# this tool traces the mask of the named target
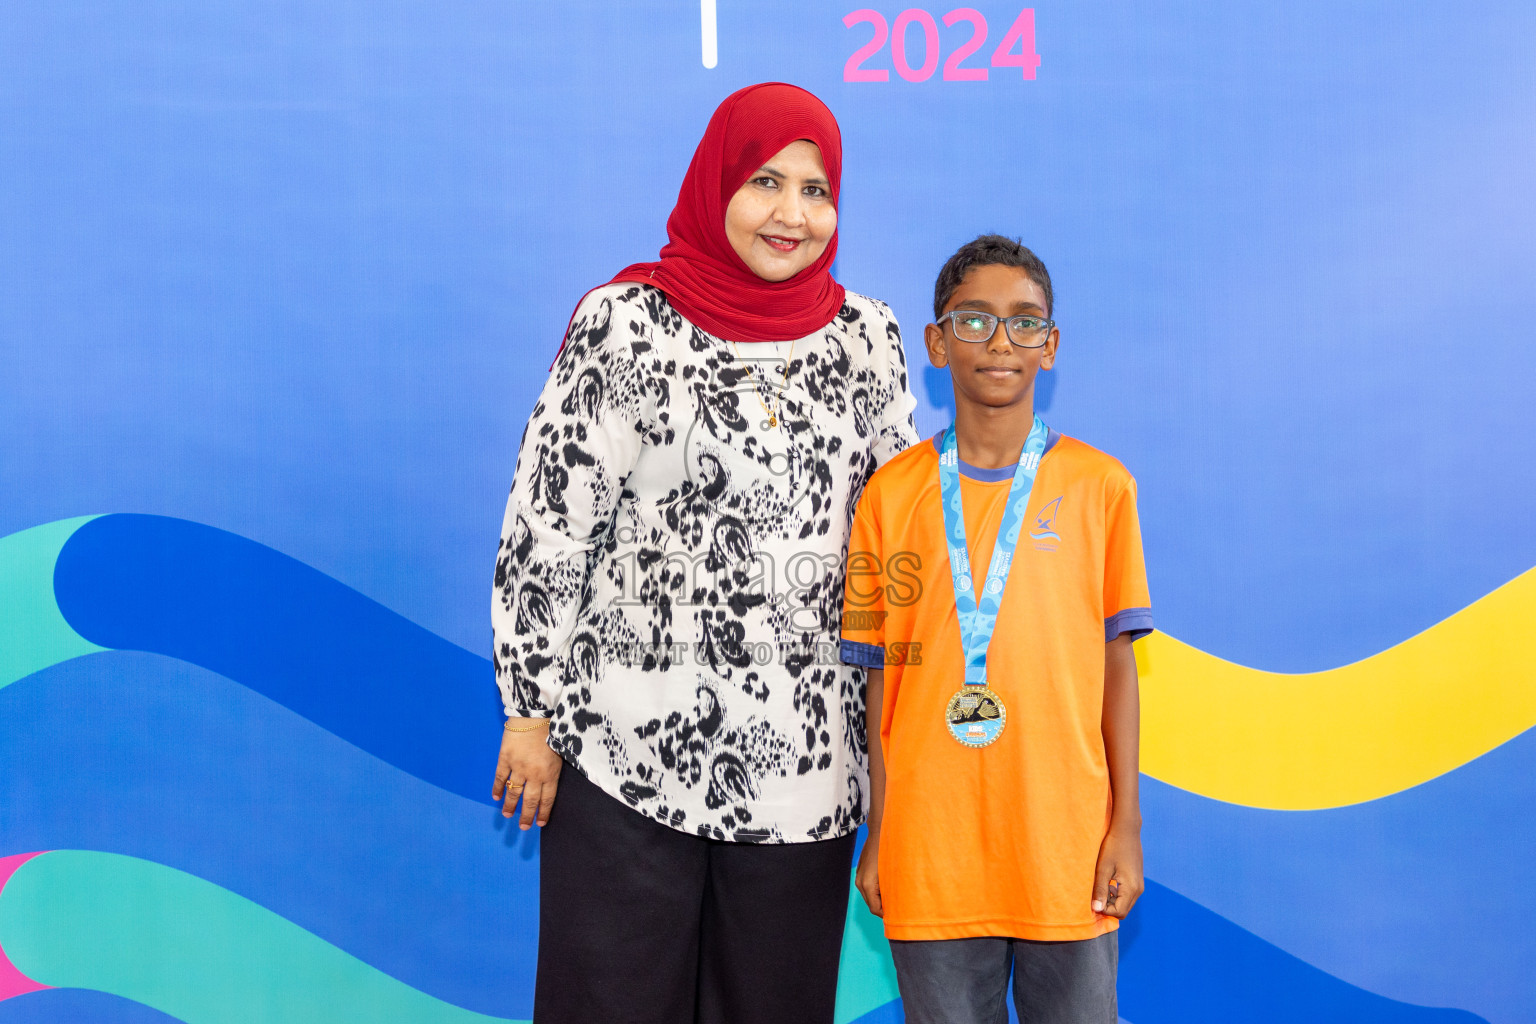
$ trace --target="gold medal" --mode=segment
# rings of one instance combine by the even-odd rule
[[[952,696],[945,710],[946,725],[951,734],[958,742],[969,747],[984,747],[996,741],[1003,730],[1006,722],[1006,709],[1000,697],[987,686],[966,685]]]

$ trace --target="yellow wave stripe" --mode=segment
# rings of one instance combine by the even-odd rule
[[[1142,771],[1158,780],[1210,798],[1252,807],[1287,810],[1317,810],[1369,801],[1418,785],[1471,761],[1536,724],[1536,569],[1531,570],[1421,633],[1364,661],[1316,673],[1288,674],[1256,670],[1217,658],[1164,634],[1153,634],[1136,644],[1143,703]]]

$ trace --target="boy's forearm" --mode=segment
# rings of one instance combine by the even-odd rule
[[[868,750],[870,786],[870,800],[868,818],[868,826],[872,833],[879,830],[882,821],[885,790],[885,766],[880,736],[884,686],[883,669],[870,667],[867,671],[866,704],[866,730]]]
[[[1140,831],[1141,824],[1139,801],[1139,691],[1134,653],[1129,634],[1123,634],[1106,644],[1104,697],[1102,727],[1112,792],[1111,831]]]

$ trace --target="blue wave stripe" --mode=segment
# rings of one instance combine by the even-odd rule
[[[1536,889],[1511,883],[1536,846],[1536,730],[1531,730],[1455,771],[1391,797],[1351,807],[1300,813],[1243,808],[1210,800],[1143,778],[1142,791],[1146,860],[1160,882],[1321,968],[1374,991],[1412,1003],[1460,1006],[1501,1023],[1536,1021],[1536,986],[1529,984],[1532,939],[1515,923],[1536,916]]]
[[[77,530],[60,552],[54,575],[56,599],[67,622],[84,638],[103,647],[160,653],[196,664],[236,680],[401,769],[461,796],[482,801],[487,795],[502,714],[489,662],[447,641],[309,566],[260,544],[207,526],[159,516],[116,514],[95,519]]]
[[[898,999],[883,1005],[855,1019],[849,1024],[904,1024],[905,1020],[902,1001]]]
[[[1162,885],[1152,881],[1121,932],[1120,1011],[1135,1024],[1228,1024],[1235,1019],[1251,1024],[1449,1024],[1488,1024],[1484,1019],[1464,1010],[1423,1007],[1394,1001],[1349,984],[1302,961]]]
[[[143,1004],[106,993],[82,989],[56,988],[31,993],[0,1002],[0,1024],[116,1024],[167,1024],[180,1020]]]
[[[177,868],[249,898],[394,978],[448,1002],[494,1016],[530,1017],[537,925],[537,836],[508,826],[488,800],[477,805],[401,772],[242,686],[194,666],[146,653],[106,652],[54,666],[0,692],[0,850],[89,849],[126,854]]]

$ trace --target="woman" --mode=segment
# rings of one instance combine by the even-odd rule
[[[508,716],[494,787],[508,817],[521,797],[521,826],[542,825],[540,940],[534,1014],[538,1024],[605,1021],[831,1022],[854,839],[867,803],[862,675],[836,657],[847,531],[858,495],[874,468],[917,440],[899,330],[885,304],[846,291],[832,279],[842,149],[836,120],[816,97],[774,82],[739,90],[718,107],[687,171],[658,263],[636,264],[582,298],[523,438],[498,554],[493,605],[496,671]]]

